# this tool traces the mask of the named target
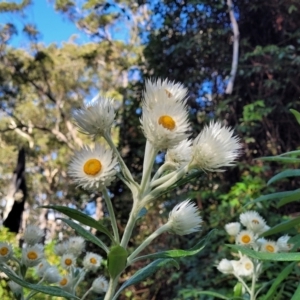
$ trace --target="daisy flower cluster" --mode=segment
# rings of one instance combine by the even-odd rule
[[[210,122],[193,140],[191,125],[189,121],[189,108],[187,104],[188,91],[182,84],[164,80],[146,80],[142,102],[141,129],[146,139],[142,176],[141,182],[136,181],[125,163],[112,139],[111,132],[116,116],[113,99],[98,95],[89,103],[74,112],[74,119],[80,132],[90,135],[93,139],[104,138],[105,144],[96,143],[92,146],[86,146],[75,152],[70,164],[68,172],[76,184],[84,189],[91,191],[97,189],[102,193],[109,215],[113,231],[114,243],[120,246],[126,251],[133,229],[141,211],[167,189],[174,185],[181,178],[197,170],[215,172],[224,171],[225,167],[233,166],[240,153],[241,145],[238,137],[234,136],[233,129],[224,125],[220,122]],[[154,232],[135,250],[127,257],[127,266],[139,259],[137,255],[159,235],[165,231],[183,236],[200,230],[202,221],[198,208],[192,201],[188,199],[174,207],[169,216],[168,221]],[[133,203],[131,212],[122,237],[119,236],[119,230],[108,188],[117,176],[132,191]],[[155,173],[153,172],[155,160],[159,152],[165,153],[165,160]],[[111,278],[109,290],[104,299],[112,299],[118,278]],[[68,252],[68,260],[73,261],[72,253]],[[109,247],[105,248],[109,258]]]
[[[144,169],[152,168],[155,157],[159,151],[166,151],[165,162],[161,171],[155,175],[156,180],[164,170],[185,168],[185,172],[195,169],[210,171],[223,171],[223,167],[232,166],[239,155],[241,146],[237,137],[233,135],[233,130],[219,122],[211,122],[207,124],[194,140],[190,138],[191,132],[191,126],[188,119],[189,111],[187,104],[187,89],[179,83],[159,79],[157,80],[146,80],[145,89],[143,94],[141,127],[147,140],[145,154]],[[124,176],[132,182],[132,177],[112,142],[110,132],[116,114],[114,110],[113,100],[98,95],[90,103],[75,111],[74,118],[79,130],[94,137],[101,136],[105,138],[111,149],[107,149],[98,143],[93,147],[84,147],[75,153],[69,168],[69,173],[77,184],[85,189],[102,188],[109,186],[117,174],[119,167]]]
[[[50,264],[45,257],[44,252],[44,246],[40,243],[44,236],[44,232],[38,227],[34,225],[28,225],[23,236],[24,244],[20,260],[14,253],[12,245],[6,242],[0,242],[0,266],[10,269],[13,274],[21,279],[25,280],[26,275],[28,268],[34,268],[39,279],[38,285],[52,284],[75,295],[77,285],[84,279],[86,273],[91,271],[95,272],[101,267],[102,257],[96,253],[88,252],[84,255],[81,268],[77,267],[77,262],[78,258],[85,250],[85,240],[81,237],[71,237],[66,241],[60,243],[55,246],[55,254],[60,257],[60,262],[59,267],[55,265]],[[96,293],[105,293],[108,286],[107,280],[102,276],[94,280],[90,288],[81,299],[83,299],[92,291]],[[16,299],[23,299],[23,287],[13,281],[9,281],[8,284]],[[9,262],[17,262],[19,267],[18,272]],[[32,292],[25,298],[28,300],[36,293]]]
[[[260,237],[260,235],[270,229],[265,220],[255,211],[247,211],[239,216],[239,222],[233,222],[225,225],[225,230],[227,234],[235,238],[235,244],[246,247],[255,251],[269,253],[288,252],[293,248],[293,244],[289,243],[290,236],[284,235],[275,240],[271,240]],[[249,294],[253,293],[254,288],[249,288],[243,278],[252,278],[252,285],[254,284],[262,271],[262,262],[257,259],[250,258],[238,252],[239,260],[233,260],[223,259],[218,263],[217,268],[219,271],[225,274],[233,274],[242,284],[244,288]],[[254,299],[254,295],[251,295],[251,299]]]

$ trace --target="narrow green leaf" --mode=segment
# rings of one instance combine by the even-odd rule
[[[264,237],[275,234],[285,231],[286,231],[294,227],[299,224],[300,224],[300,217],[298,217],[291,220],[285,221],[273,227],[262,234],[260,235]]]
[[[291,273],[296,263],[297,262],[292,262],[292,263],[285,267],[282,271],[276,278],[272,285],[265,296],[264,296],[262,300],[272,300],[277,289],[285,278]]]
[[[169,264],[173,265],[174,266],[179,270],[179,266],[177,262],[173,259],[157,259],[145,267],[139,270],[130,278],[128,280],[124,282],[115,295],[112,300],[116,300],[121,292],[121,291],[130,286],[142,281],[153,274],[154,273],[161,268]]]
[[[289,203],[300,200],[300,189],[298,189],[292,192],[295,192],[289,196],[282,198],[277,205],[278,208]]]
[[[299,300],[300,298],[300,285],[298,285],[297,289],[294,294],[292,298],[290,299],[293,300]]]
[[[69,299],[81,299],[69,293],[58,287],[52,286],[46,286],[34,284],[25,281],[19,277],[14,274],[8,267],[1,265],[0,266],[0,271],[4,273],[13,281],[20,285],[20,286],[46,294],[55,296],[59,297],[63,297]]]
[[[279,155],[280,156],[282,156],[295,155],[295,156],[300,155],[300,150],[294,150],[292,151],[286,152]]]
[[[252,201],[247,203],[245,206],[249,206],[247,205],[254,204],[260,202],[271,200],[279,199],[283,197],[287,197],[295,194],[298,193],[298,190],[293,190],[295,191],[290,191],[278,192],[261,196]]]
[[[112,235],[109,231],[100,221],[96,221],[96,220],[83,213],[78,210],[71,208],[63,206],[41,206],[41,208],[53,209],[54,210],[58,211],[79,222],[84,225],[86,225],[93,228],[98,230],[98,231],[103,233],[107,235],[113,242],[115,240],[114,239]]]
[[[258,158],[259,160],[268,161],[272,161],[284,163],[299,163],[300,161],[300,159],[298,158],[289,157],[277,156],[270,156],[268,157],[264,157]]]
[[[300,176],[300,170],[298,169],[288,169],[286,170],[281,172],[277,174],[270,179],[267,184],[269,185],[277,181],[285,178],[292,177]]]
[[[76,231],[79,235],[83,237],[87,240],[93,243],[108,253],[109,251],[108,247],[99,239],[94,235],[82,227],[81,225],[77,224],[71,220],[62,218],[58,218],[67,224]]]
[[[111,277],[114,278],[118,275],[125,269],[128,255],[127,251],[122,246],[118,245],[112,247],[111,248],[108,255],[108,270]]]
[[[197,291],[197,295],[206,295],[214,297],[219,299],[228,300],[236,299],[238,298],[233,298],[225,296],[222,294],[216,293],[218,292],[208,291]],[[241,299],[240,297],[239,299]]]
[[[133,260],[133,262],[144,259],[148,259],[167,258],[177,258],[191,256],[196,254],[203,250],[203,249],[209,241],[210,240],[212,236],[217,230],[215,229],[211,231],[203,238],[203,239],[198,242],[195,246],[188,250],[184,250],[180,249],[176,250],[172,250],[164,251],[156,253],[138,257]]]
[[[290,109],[290,111],[295,117],[298,123],[300,124],[300,113],[297,111],[293,109]]]
[[[255,251],[239,245],[235,245],[227,244],[227,246],[237,251],[239,251],[246,255],[255,259],[263,260],[276,261],[299,261],[300,259],[300,253],[296,252],[284,253],[267,253]]]

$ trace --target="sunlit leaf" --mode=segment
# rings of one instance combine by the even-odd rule
[[[169,250],[143,256],[138,257],[133,260],[133,262],[144,259],[148,259],[167,258],[177,258],[190,256],[195,255],[203,250],[206,245],[214,234],[215,234],[217,230],[212,230],[201,240],[193,247],[191,249],[187,250],[178,249],[174,250]]]
[[[268,253],[255,251],[245,247],[238,245],[233,245],[227,244],[227,246],[246,255],[255,259],[263,260],[276,261],[299,261],[300,259],[300,253],[296,252],[284,253]]]

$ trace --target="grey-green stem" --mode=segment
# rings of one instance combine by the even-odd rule
[[[128,265],[130,265],[136,256],[142,251],[157,237],[161,234],[166,231],[170,228],[169,223],[167,223],[165,224],[159,228],[154,232],[145,240],[142,243],[127,259]]]
[[[106,188],[105,187],[102,191],[105,201],[109,214],[111,221],[112,226],[115,239],[118,244],[120,243],[120,239],[118,229],[116,218],[115,216],[113,207],[108,192]]]

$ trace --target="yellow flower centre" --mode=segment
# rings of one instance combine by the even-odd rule
[[[164,115],[159,118],[158,123],[164,127],[165,128],[169,130],[173,130],[174,129],[176,124],[172,117],[171,117],[167,115]]]
[[[172,93],[166,89],[165,90],[165,91],[167,95],[168,98],[171,98],[172,97]]]
[[[252,268],[252,264],[249,262],[245,264],[245,269],[247,270],[251,270]]]
[[[68,282],[67,278],[63,278],[60,282],[61,287],[62,286],[65,286]]]
[[[31,260],[36,260],[38,258],[38,254],[34,251],[29,251],[27,254],[27,258]]]
[[[102,168],[102,164],[101,163],[98,159],[88,159],[90,160],[86,161],[83,167],[84,173],[88,175],[92,175],[92,176],[96,175],[100,172]]]
[[[7,255],[9,253],[9,249],[8,248],[4,246],[5,247],[0,248],[0,255],[3,256]]]
[[[252,223],[257,225],[261,223],[258,221],[259,220],[254,219],[253,218]]]
[[[65,259],[65,264],[68,266],[72,265],[72,261],[73,263],[72,259],[68,258]]]
[[[92,264],[96,264],[97,263],[97,259],[93,257],[91,258],[90,259],[90,263]]]
[[[267,251],[272,253],[276,250],[275,249],[273,245],[267,245],[266,248]]]
[[[248,235],[244,235],[241,237],[241,241],[245,244],[247,244],[251,241],[251,237]]]

